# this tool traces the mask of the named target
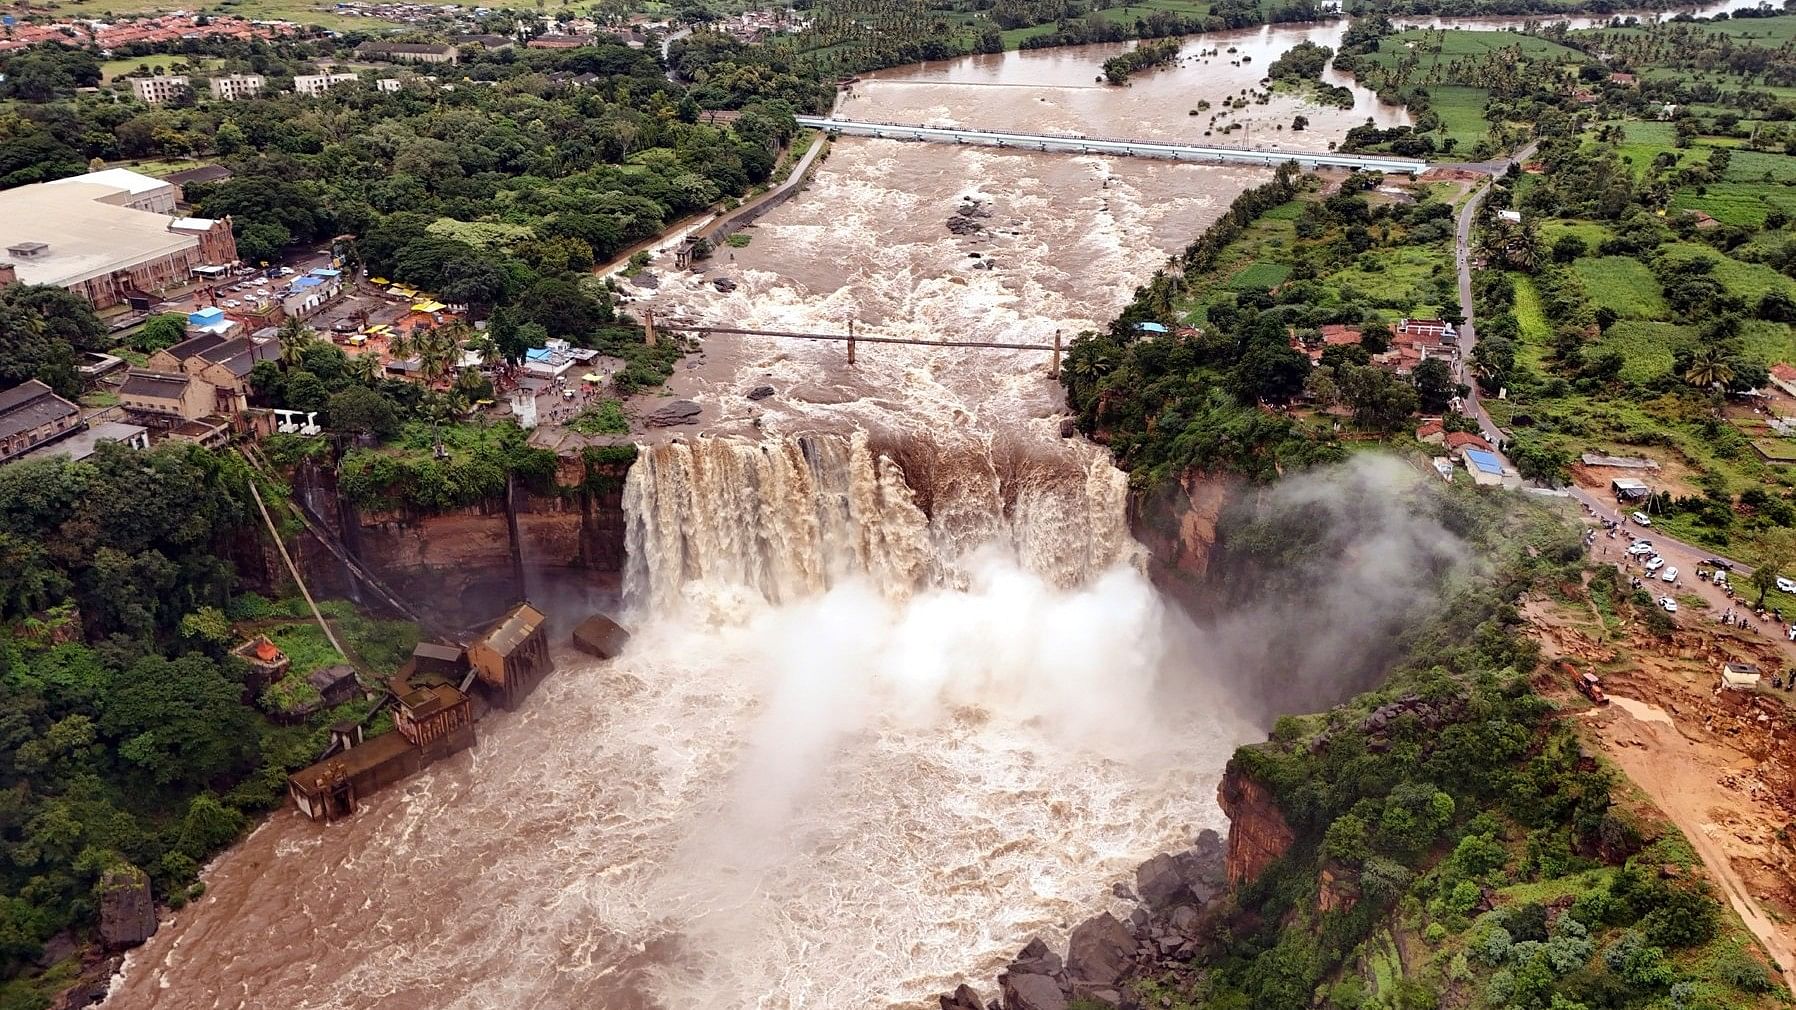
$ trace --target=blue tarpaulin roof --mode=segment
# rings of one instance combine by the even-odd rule
[[[215,306],[209,306],[189,313],[188,322],[193,325],[203,326],[222,321],[224,317],[223,309]]]
[[[1464,451],[1466,458],[1478,469],[1486,473],[1501,475],[1503,470],[1500,460],[1495,453],[1468,447]]]
[[[530,361],[544,361],[548,360],[552,353],[550,349],[546,348],[531,348],[526,350],[526,358]]]
[[[1155,322],[1141,322],[1136,324],[1137,331],[1157,333],[1163,334],[1169,332],[1165,325]]]
[[[324,281],[318,277],[304,276],[293,281],[292,286],[294,290],[301,290],[322,285]]]
[[[316,276],[324,278],[334,278],[340,276],[340,271],[334,268],[313,268],[309,273]]]

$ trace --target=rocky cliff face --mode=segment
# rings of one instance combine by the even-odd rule
[[[331,474],[312,472],[296,475],[296,491],[344,543],[392,589],[452,621],[488,619],[494,611],[493,601],[509,602],[527,594],[513,576],[512,545],[503,499],[440,513],[364,512],[339,499]],[[565,459],[557,482],[570,490],[558,495],[517,494],[516,498],[519,550],[533,596],[551,592],[559,576],[570,582],[614,583],[623,566],[625,525],[621,497],[625,466],[610,467],[589,480],[579,460]],[[316,593],[349,596],[353,590],[347,571],[320,545],[308,536],[300,538],[298,559]]]
[[[1244,773],[1235,762],[1231,762],[1219,786],[1218,801],[1223,811],[1230,819],[1226,858],[1227,876],[1231,886],[1253,881],[1268,867],[1286,853],[1295,841],[1295,836],[1269,791],[1264,785]]]
[[[1131,504],[1131,527],[1135,536],[1150,552],[1149,573],[1156,586],[1174,598],[1190,605],[1208,571],[1220,517],[1230,497],[1230,481],[1190,469],[1165,488],[1136,497]]]

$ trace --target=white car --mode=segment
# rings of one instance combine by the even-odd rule
[[[1676,567],[1668,567],[1661,573],[1660,577],[1664,582],[1671,583],[1676,582],[1679,572]]]
[[[1660,606],[1668,613],[1676,613],[1678,608],[1675,600],[1670,597],[1663,597],[1660,601]]]
[[[295,268],[283,266],[279,270],[279,275],[284,277],[291,276],[296,273]],[[1637,516],[1640,513],[1636,513]]]
[[[1653,552],[1653,546],[1649,541],[1641,540],[1634,543],[1627,549],[1627,553],[1636,556],[1650,554]]]
[[[1783,592],[1796,593],[1796,582],[1786,577],[1776,577],[1775,583],[1776,587]]]
[[[222,302],[223,306],[227,308],[236,308],[240,306],[240,301],[233,299]]]
[[[1651,526],[1651,518],[1646,514],[1639,511],[1634,511],[1631,516],[1632,520],[1637,524],[1643,526]]]
[[[1666,565],[1665,560],[1661,557],[1654,555],[1644,566],[1646,571],[1651,572],[1655,572]]]

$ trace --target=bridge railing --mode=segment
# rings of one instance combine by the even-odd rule
[[[889,130],[924,132],[947,136],[990,137],[1025,143],[1094,143],[1202,154],[1251,155],[1290,160],[1314,160],[1346,165],[1388,166],[1398,171],[1422,172],[1428,169],[1427,163],[1412,159],[1374,154],[1365,155],[1337,152],[1272,149],[1222,144],[1190,144],[1172,140],[1149,140],[1093,136],[1081,134],[1033,134],[967,127],[943,127],[882,121],[837,119],[825,117],[797,117],[798,124],[811,128],[849,130]]]

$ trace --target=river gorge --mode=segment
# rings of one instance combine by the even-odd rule
[[[1042,352],[867,345],[851,368],[836,345],[717,336],[674,378],[673,393],[703,406],[703,431],[647,444],[622,488],[627,654],[604,663],[558,649],[557,669],[521,709],[482,721],[480,745],[376,796],[356,817],[323,827],[284,809],[206,871],[207,892],[131,955],[105,1006],[127,1010],[495,1010],[525,1007],[818,1010],[920,1006],[964,979],[988,979],[1035,935],[1055,942],[1093,912],[1121,906],[1112,889],[1146,859],[1228,825],[1214,797],[1229,753],[1266,732],[1265,711],[1231,697],[1229,621],[1197,625],[1154,587],[1150,554],[1131,529],[1129,482],[1099,447],[1062,436],[1063,400]],[[1267,173],[1254,169],[843,138],[801,194],[757,222],[748,246],[720,249],[702,273],[652,263],[658,285],[636,289],[637,307],[700,323],[912,337],[1047,344],[1105,324],[1151,273]],[[839,110],[849,118],[1201,141],[1210,116],[1190,111],[1256,88],[1266,65],[1299,40],[1338,46],[1340,23],[1255,29],[1189,39],[1181,62],[1116,89],[1092,81],[1112,45],[984,56],[869,75]],[[1365,120],[1402,124],[1406,115],[1357,88],[1350,111],[1279,94],[1235,113],[1253,124],[1223,142],[1319,150]],[[1171,540],[1150,547],[1200,573],[1220,493],[1194,478]]]

